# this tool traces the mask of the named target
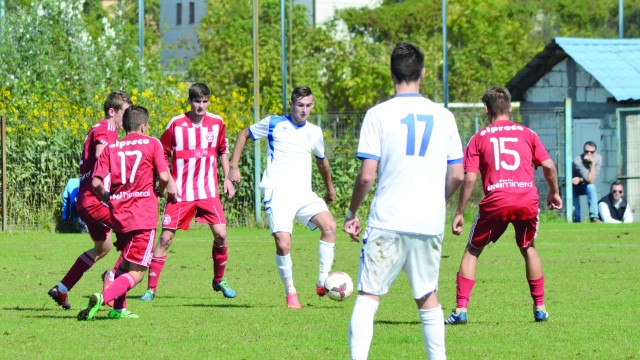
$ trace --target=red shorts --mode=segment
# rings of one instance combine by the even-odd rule
[[[116,234],[117,240],[115,244],[117,250],[122,252],[122,257],[128,261],[137,264],[148,267],[151,261],[156,229],[152,229],[150,230],[136,230],[120,234]]]
[[[478,215],[470,231],[468,243],[476,249],[481,249],[491,242],[496,242],[506,229],[509,223],[514,224],[516,243],[520,248],[525,249],[533,242],[537,235],[538,225],[538,217],[526,220],[504,220],[483,218]]]
[[[177,229],[188,230],[191,220],[195,213],[196,221],[211,225],[222,224],[226,224],[224,213],[220,200],[217,198],[209,198],[199,200],[184,202],[167,202],[164,211],[162,229]]]
[[[95,198],[95,201],[87,201],[90,199],[85,199],[84,204],[82,207],[78,201],[77,205],[77,212],[80,218],[86,225],[89,233],[93,241],[104,241],[107,239],[112,223],[110,211],[107,205],[106,205]]]

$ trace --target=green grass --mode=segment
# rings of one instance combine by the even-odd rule
[[[341,303],[316,297],[314,288],[317,271],[317,234],[299,227],[294,230],[292,254],[295,281],[303,308],[299,311],[288,310],[285,305],[282,286],[275,267],[273,241],[265,229],[229,229],[230,253],[226,277],[239,295],[234,299],[226,299],[211,290],[211,234],[207,229],[200,228],[178,233],[169,253],[156,299],[150,304],[137,299],[146,289],[146,279],[129,293],[128,309],[141,316],[138,320],[106,320],[107,309],[101,310],[94,322],[78,322],[75,317],[91,293],[101,289],[100,274],[114,262],[117,254],[113,252],[88,272],[70,294],[71,310],[63,311],[46,295],[47,290],[58,282],[79,254],[92,246],[88,236],[46,233],[0,233],[0,347],[3,358],[115,358],[117,353],[137,358],[296,359],[348,358],[347,332],[354,296]],[[448,359],[640,359],[640,333],[638,312],[640,297],[637,275],[640,271],[640,224],[621,225],[542,223],[537,243],[545,270],[547,307],[552,318],[546,323],[533,323],[530,296],[525,278],[523,261],[513,241],[513,233],[510,229],[498,243],[488,247],[480,258],[476,284],[471,298],[468,326],[446,327]],[[401,275],[378,309],[370,359],[408,359],[425,358],[417,313],[405,276]],[[466,240],[466,234],[461,237],[445,235],[439,297],[446,315],[455,305],[455,276]],[[360,247],[340,233],[334,268],[356,276]]]

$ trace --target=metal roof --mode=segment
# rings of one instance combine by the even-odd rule
[[[569,56],[601,84],[617,101],[634,100],[640,100],[640,39],[596,39],[574,38],[555,38],[507,83],[506,87],[511,91],[513,101],[523,101],[525,92],[557,64]]]

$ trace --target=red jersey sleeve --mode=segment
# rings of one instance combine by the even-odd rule
[[[537,134],[531,130],[531,141],[532,147],[533,163],[536,168],[540,166],[542,162],[550,158],[545,148]]]
[[[106,147],[102,152],[98,160],[95,165],[93,172],[93,177],[99,177],[103,179],[111,173],[110,168],[110,147]]]
[[[153,147],[152,160],[154,168],[158,173],[161,173],[168,170],[168,164],[164,153],[162,144],[155,138],[153,142]]]
[[[476,133],[470,140],[465,150],[464,163],[464,172],[471,172],[476,173],[479,171],[480,155],[478,148],[478,137]]]
[[[226,137],[226,126],[221,122],[219,129],[217,146],[218,156],[221,156],[229,153],[228,146],[228,141]]]

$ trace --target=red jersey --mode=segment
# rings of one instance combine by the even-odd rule
[[[535,218],[539,212],[538,203],[539,198],[534,179],[534,166],[538,167],[542,162],[550,158],[537,134],[525,126],[506,120],[499,120],[484,128],[471,138],[465,150],[464,165],[465,172],[481,173],[483,188],[485,196],[479,205],[481,216],[489,218],[505,220],[528,219]]]
[[[154,189],[154,171],[158,173],[168,170],[161,143],[157,139],[147,136],[133,133],[128,135],[121,140],[105,148],[98,161],[94,170],[94,176],[103,178],[111,174],[110,208],[113,225],[113,230],[119,233],[125,233],[135,230],[156,229],[158,218],[158,199]]]
[[[94,193],[91,184],[93,176],[92,174],[97,160],[95,156],[97,144],[101,144],[107,146],[114,143],[117,139],[118,133],[116,127],[111,124],[105,118],[93,126],[89,131],[84,142],[80,162],[80,182],[77,201],[77,206],[83,207],[100,201]]]
[[[182,195],[177,197],[176,201],[192,201],[218,197],[217,157],[228,153],[228,145],[226,137],[226,127],[221,117],[207,112],[198,125],[193,124],[186,113],[171,119],[160,139],[167,161],[171,156],[171,173]]]

